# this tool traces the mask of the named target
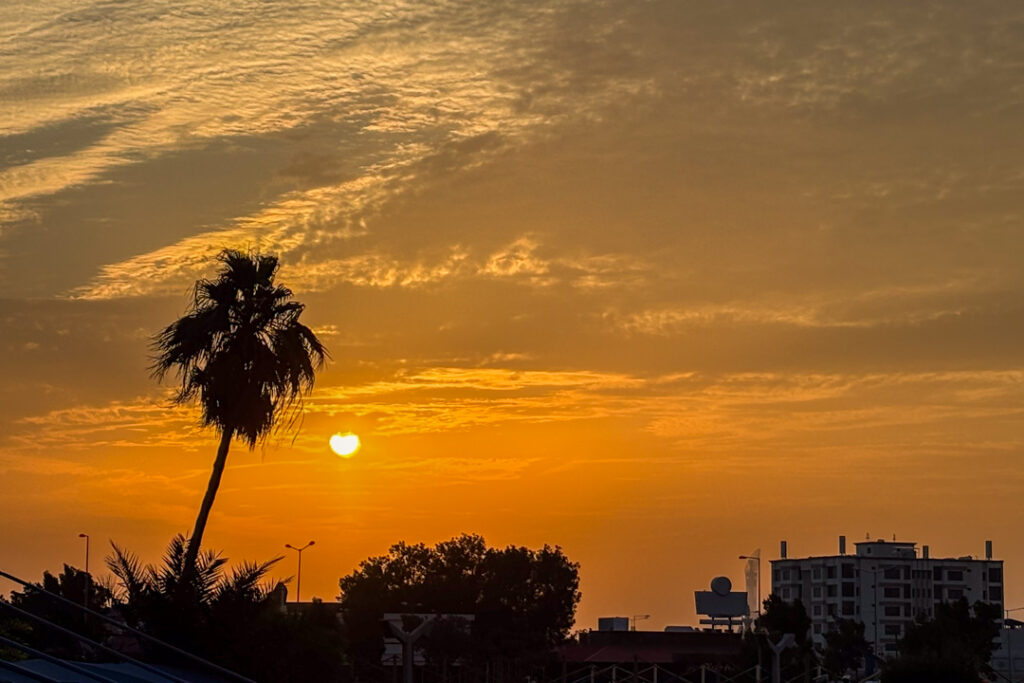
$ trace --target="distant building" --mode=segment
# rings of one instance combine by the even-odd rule
[[[771,561],[771,592],[786,601],[801,599],[812,621],[812,635],[816,643],[824,644],[823,634],[834,628],[837,619],[853,619],[865,624],[865,637],[876,653],[883,656],[895,653],[896,644],[918,613],[933,617],[936,604],[965,598],[972,604],[977,601],[992,603],[1003,611],[1003,561],[992,559],[992,542],[986,542],[986,558],[966,556],[951,558],[931,558],[928,545],[923,546],[919,555],[916,543],[878,540],[855,543],[855,555],[846,554],[845,537],[840,536],[839,554],[789,559],[785,541],[781,543],[781,558]]]
[[[1014,619],[1006,618],[1000,632],[998,649],[993,653],[990,664],[997,673],[1000,679],[1012,683],[1024,683],[1024,622]]]
[[[600,617],[598,620],[598,631],[630,631],[630,619],[627,617]]]

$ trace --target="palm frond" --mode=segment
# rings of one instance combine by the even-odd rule
[[[116,592],[117,598],[131,602],[142,596],[150,587],[146,569],[137,555],[120,547],[111,540],[113,554],[105,557],[105,563],[116,579]]]
[[[220,601],[233,600],[240,600],[250,602],[262,602],[273,591],[277,584],[265,583],[264,580],[270,571],[283,557],[279,556],[262,563],[257,563],[246,561],[237,566],[232,568],[230,575],[226,577],[217,586],[214,599]]]
[[[225,250],[217,258],[222,267],[215,278],[197,281],[187,314],[157,334],[152,341],[151,372],[160,381],[173,371],[181,382],[175,400],[181,404],[197,398],[202,408],[202,424],[224,430],[231,429],[252,448],[292,411],[301,408],[301,398],[312,390],[315,375],[330,355],[312,330],[298,321],[305,307],[292,299],[292,290],[273,282],[280,265],[276,256]],[[294,424],[294,419],[284,419],[285,424]]]

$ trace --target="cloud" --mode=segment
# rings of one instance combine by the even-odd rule
[[[16,420],[6,441],[14,448],[28,450],[69,450],[127,446],[174,447],[186,450],[195,450],[201,441],[196,412],[191,408],[174,406],[166,399],[139,398],[131,401],[116,401],[100,406],[83,405],[53,410],[41,415],[24,417]]]
[[[806,328],[864,329],[893,326],[914,326],[988,309],[997,308],[1010,297],[1011,288],[991,276],[972,275],[924,283],[868,287],[858,290],[824,290],[811,293],[764,296],[754,300],[719,303],[696,303],[690,306],[677,306],[624,312],[611,309],[604,312],[603,317],[611,326],[627,334],[672,335],[697,326],[707,327],[735,325],[778,325]]]
[[[522,107],[520,75],[504,70],[511,58],[536,59],[558,27],[559,8],[554,12],[509,7],[499,12],[454,1],[434,6],[397,2],[371,9],[339,8],[309,16],[285,13],[259,17],[231,11],[216,19],[202,11],[173,16],[114,8],[104,24],[125,27],[127,40],[120,52],[108,55],[94,15],[79,17],[69,13],[19,35],[18,56],[35,55],[34,73],[76,62],[75,55],[107,55],[103,79],[96,79],[92,61],[83,73],[71,72],[52,95],[15,61],[7,87],[17,87],[26,104],[0,128],[14,134],[94,119],[109,130],[93,143],[69,153],[44,156],[0,170],[0,204],[10,216],[27,216],[25,205],[46,206],[45,197],[108,181],[113,168],[140,164],[233,138],[244,147],[247,138],[295,136],[317,121],[334,120],[355,174],[339,184],[320,174],[281,172],[297,182],[327,182],[268,197],[262,210],[225,221],[155,250],[103,265],[96,278],[71,290],[74,298],[95,299],[177,292],[200,272],[199,263],[223,247],[255,246],[289,255],[320,271],[338,259],[327,246],[363,234],[383,205],[433,180],[443,165],[463,171],[485,163],[496,151],[465,143],[501,135],[504,147],[537,138],[550,128],[604,106],[634,82],[626,77],[574,97],[576,110]],[[61,36],[62,25],[75,21],[82,33],[73,42]],[[277,46],[272,59],[265,56],[268,42]],[[303,40],[292,38],[297,26],[302,26]]]

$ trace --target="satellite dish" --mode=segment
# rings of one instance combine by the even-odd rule
[[[730,594],[732,586],[730,579],[724,576],[720,576],[713,579],[710,586],[712,591],[717,595],[722,596],[727,596]]]

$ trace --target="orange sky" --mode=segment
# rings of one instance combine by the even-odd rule
[[[720,573],[741,579],[740,555],[761,547],[767,559],[786,538],[792,555],[832,553],[839,534],[917,540],[938,555],[981,554],[987,538],[1007,564],[1007,608],[1024,604],[1024,547],[1018,529],[1024,401],[1024,238],[1023,9],[1006,3],[892,4],[605,2],[379,2],[262,4],[158,1],[126,6],[75,0],[0,5],[0,393],[0,568],[30,577],[83,558],[78,532],[91,533],[96,567],[110,538],[154,560],[173,533],[191,529],[217,442],[147,376],[147,339],[183,312],[189,286],[222,247],[262,248],[282,255],[281,282],[292,287],[334,358],[309,398],[299,434],[284,434],[253,453],[235,445],[206,537],[232,559],[263,559],[315,538],[304,563],[303,594],[334,598],[339,577],[397,540],[435,542],[465,532],[482,533],[491,544],[560,544],[582,567],[581,628],[603,615],[651,614],[650,627],[694,622],[692,593]],[[365,445],[353,459],[338,459],[326,445],[337,431],[359,433]],[[293,555],[280,564],[281,577],[294,573]]]

